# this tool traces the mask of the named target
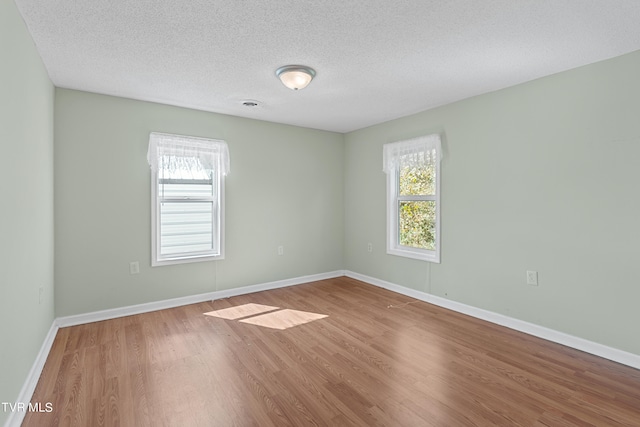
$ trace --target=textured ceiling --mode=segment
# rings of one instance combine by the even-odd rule
[[[188,107],[197,109],[333,131],[346,132],[640,49],[640,0],[340,0],[234,0],[16,0],[55,86]],[[317,70],[317,77],[306,89],[296,92],[287,89],[275,78],[275,69],[286,64],[305,64]],[[259,107],[247,108],[241,102],[250,99],[259,101]]]

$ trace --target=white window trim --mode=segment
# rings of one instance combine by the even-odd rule
[[[442,154],[439,134],[435,134],[385,145],[384,156],[384,171],[387,176],[387,253],[393,255],[436,263],[440,263],[441,221],[441,204],[440,200],[441,188],[441,180],[440,159]],[[435,250],[429,250],[400,245],[399,240],[399,231],[398,220],[399,203],[404,198],[398,195],[399,181],[399,173],[398,164],[394,160],[394,152],[402,151],[402,147],[408,147],[425,142],[435,147],[437,159],[435,163],[436,167],[435,196],[411,196],[411,200],[420,199],[425,200],[436,200],[436,220],[435,229],[436,233],[435,244]]]
[[[219,206],[216,226],[219,231],[219,248],[218,253],[212,255],[209,251],[201,253],[191,253],[164,257],[160,256],[160,240],[159,235],[161,231],[159,226],[160,220],[160,214],[158,192],[158,169],[151,164],[156,160],[156,153],[152,153],[153,149],[151,141],[149,147],[148,159],[151,166],[151,263],[153,267],[159,266],[218,260],[225,259],[225,177],[229,169],[228,152],[224,141],[177,135],[151,133],[150,141],[155,138],[174,138],[182,140],[192,140],[200,143],[207,142],[224,143],[222,154],[218,156],[216,170],[220,171],[216,180],[218,197],[213,204]]]

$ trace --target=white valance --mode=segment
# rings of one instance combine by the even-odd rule
[[[411,139],[385,144],[383,148],[383,171],[388,174],[393,170],[398,170],[402,167],[409,166],[427,166],[431,164],[439,163],[442,157],[440,134],[432,134]]]
[[[219,167],[222,174],[227,175],[230,171],[230,159],[226,141],[194,137],[158,133],[152,132],[150,136],[147,157],[150,167],[156,172],[161,171],[165,177],[180,179],[198,179],[203,173],[207,173]]]

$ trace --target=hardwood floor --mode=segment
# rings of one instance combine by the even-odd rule
[[[640,426],[640,371],[343,277],[329,280],[67,328],[59,330],[32,401],[53,404],[53,413],[28,413],[22,426],[346,426]],[[202,314],[251,303],[320,314],[329,316],[282,330]]]

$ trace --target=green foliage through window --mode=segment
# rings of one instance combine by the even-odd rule
[[[399,191],[400,199],[398,207],[399,231],[399,245],[430,250],[435,250],[436,240],[436,200],[420,200],[421,198],[435,195],[436,187],[435,165],[431,163],[425,166],[406,165],[400,168],[399,175]]]
[[[435,250],[435,232],[436,204],[432,201],[419,201],[417,202],[400,202],[399,210],[399,219],[400,245],[413,247],[430,250]]]
[[[400,169],[399,184],[399,196],[412,195],[435,195],[436,178],[435,175],[436,171],[433,163],[426,165],[415,166],[409,165],[404,166]]]

